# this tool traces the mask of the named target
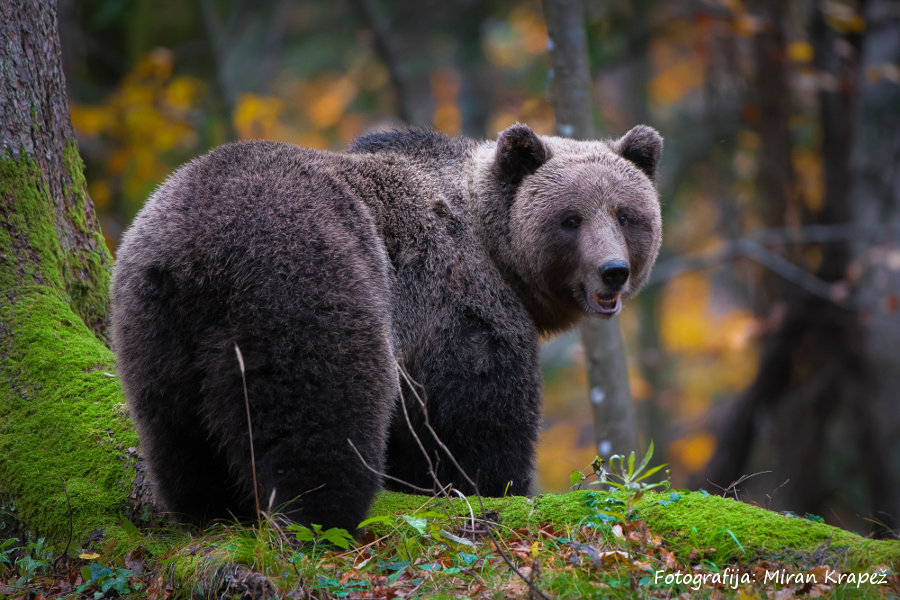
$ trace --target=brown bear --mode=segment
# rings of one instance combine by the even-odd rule
[[[640,125],[616,141],[580,141],[540,136],[518,123],[485,143],[412,129],[359,137],[345,153],[315,151],[288,144],[257,141],[224,145],[180,168],[154,193],[126,233],[118,253],[113,280],[112,336],[124,389],[158,493],[168,509],[197,522],[228,516],[255,517],[247,416],[236,344],[243,357],[252,426],[259,497],[297,521],[356,530],[385,474],[428,490],[438,481],[465,492],[492,496],[529,493],[541,413],[539,335],[567,329],[584,315],[610,317],[645,282],[661,243],[661,218],[654,178],[663,143],[656,130]],[[455,460],[449,460],[425,426],[424,414]],[[407,382],[401,383],[401,364],[428,409],[424,412]],[[399,405],[404,400],[412,428]]]

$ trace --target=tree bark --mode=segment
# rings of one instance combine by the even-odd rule
[[[637,449],[633,407],[628,378],[628,371],[618,316],[606,321],[599,319],[585,319],[581,327],[582,341],[585,351],[598,454],[603,458]],[[593,104],[591,98],[591,83],[584,20],[584,8],[581,0],[544,0],[545,18],[552,46],[554,77],[554,105],[557,133],[561,136],[592,140],[595,136],[593,124]]]
[[[33,160],[41,170],[41,181],[53,203],[50,207],[57,233],[56,261],[45,265],[43,276],[47,281],[59,282],[70,297],[72,308],[96,334],[105,336],[107,295],[111,258],[102,238],[92,204],[86,193],[67,104],[54,6],[36,2],[3,2],[2,59],[0,111],[0,150],[5,158]],[[10,210],[8,199],[4,211]]]
[[[6,506],[12,505],[18,527],[44,535],[62,535],[68,528],[67,492],[76,534],[114,523],[122,512],[128,516],[148,499],[141,489],[132,487],[139,472],[136,437],[127,420],[110,350],[104,346],[111,257],[106,247],[85,184],[67,104],[57,28],[55,3],[38,0],[7,0],[0,7],[0,207],[0,321],[0,493]],[[0,529],[14,525],[5,514],[0,514]]]

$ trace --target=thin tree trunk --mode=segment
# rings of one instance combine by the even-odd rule
[[[586,319],[581,326],[582,340],[586,354],[590,395],[593,411],[598,454],[605,458],[615,454],[624,454],[636,448],[636,433],[634,421],[634,412],[628,380],[628,371],[618,317],[607,320]],[[588,62],[587,43],[584,25],[584,9],[581,0],[544,0],[544,12],[553,51],[554,87],[554,104],[557,133],[562,136],[592,140],[595,136],[593,124],[593,106],[591,98],[591,80]]]
[[[121,391],[114,374],[113,357],[104,344],[111,256],[105,245],[85,184],[68,110],[57,29],[56,3],[37,0],[5,0],[0,7],[0,202],[0,340],[0,490],[6,503],[11,503],[24,528],[43,534],[62,534],[68,523],[66,491],[71,501],[76,534],[114,522],[122,511],[132,516],[136,498],[147,499],[142,490],[133,487],[137,468],[136,438],[123,412]]]

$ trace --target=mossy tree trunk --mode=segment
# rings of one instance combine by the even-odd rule
[[[38,206],[25,206],[26,189],[4,190],[2,210],[9,229],[11,247],[4,259],[13,281],[4,281],[4,289],[9,292],[26,284],[40,283],[66,292],[73,309],[91,330],[102,336],[105,328],[107,291],[111,259],[100,234],[92,204],[85,193],[81,164],[78,157],[66,99],[54,4],[35,1],[3,2],[0,89],[5,90],[0,99],[0,142],[5,160],[14,161],[20,167],[29,166],[37,192],[46,203],[39,207],[47,212],[56,230],[55,240],[33,239],[37,231],[31,231]],[[8,261],[17,259],[15,266]]]
[[[127,420],[113,366],[113,356],[105,344],[109,280],[112,261],[88,195],[69,115],[60,52],[55,3],[38,0],[4,0],[0,8],[0,221],[0,388],[0,536],[21,529],[43,535],[65,537],[71,515],[75,535],[113,523],[122,513],[130,517],[146,497],[133,486],[137,470],[136,437]]]

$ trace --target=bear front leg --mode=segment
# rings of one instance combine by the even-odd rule
[[[402,392],[415,434],[425,448],[441,486],[449,483],[466,494],[476,491],[469,479],[476,484],[478,492],[485,496],[524,495],[531,494],[535,451],[540,429],[540,375],[537,357],[537,335],[527,328],[495,327],[485,318],[475,318],[472,310],[455,319],[442,321],[446,326],[438,334],[421,337],[428,343],[407,354],[406,370],[416,385],[403,384]],[[434,486],[434,478],[419,446],[401,413],[393,421],[388,453],[388,468],[391,475],[416,486],[428,488]],[[412,388],[427,405],[427,419],[434,434],[425,425],[425,413]],[[447,449],[436,442],[434,433]]]

